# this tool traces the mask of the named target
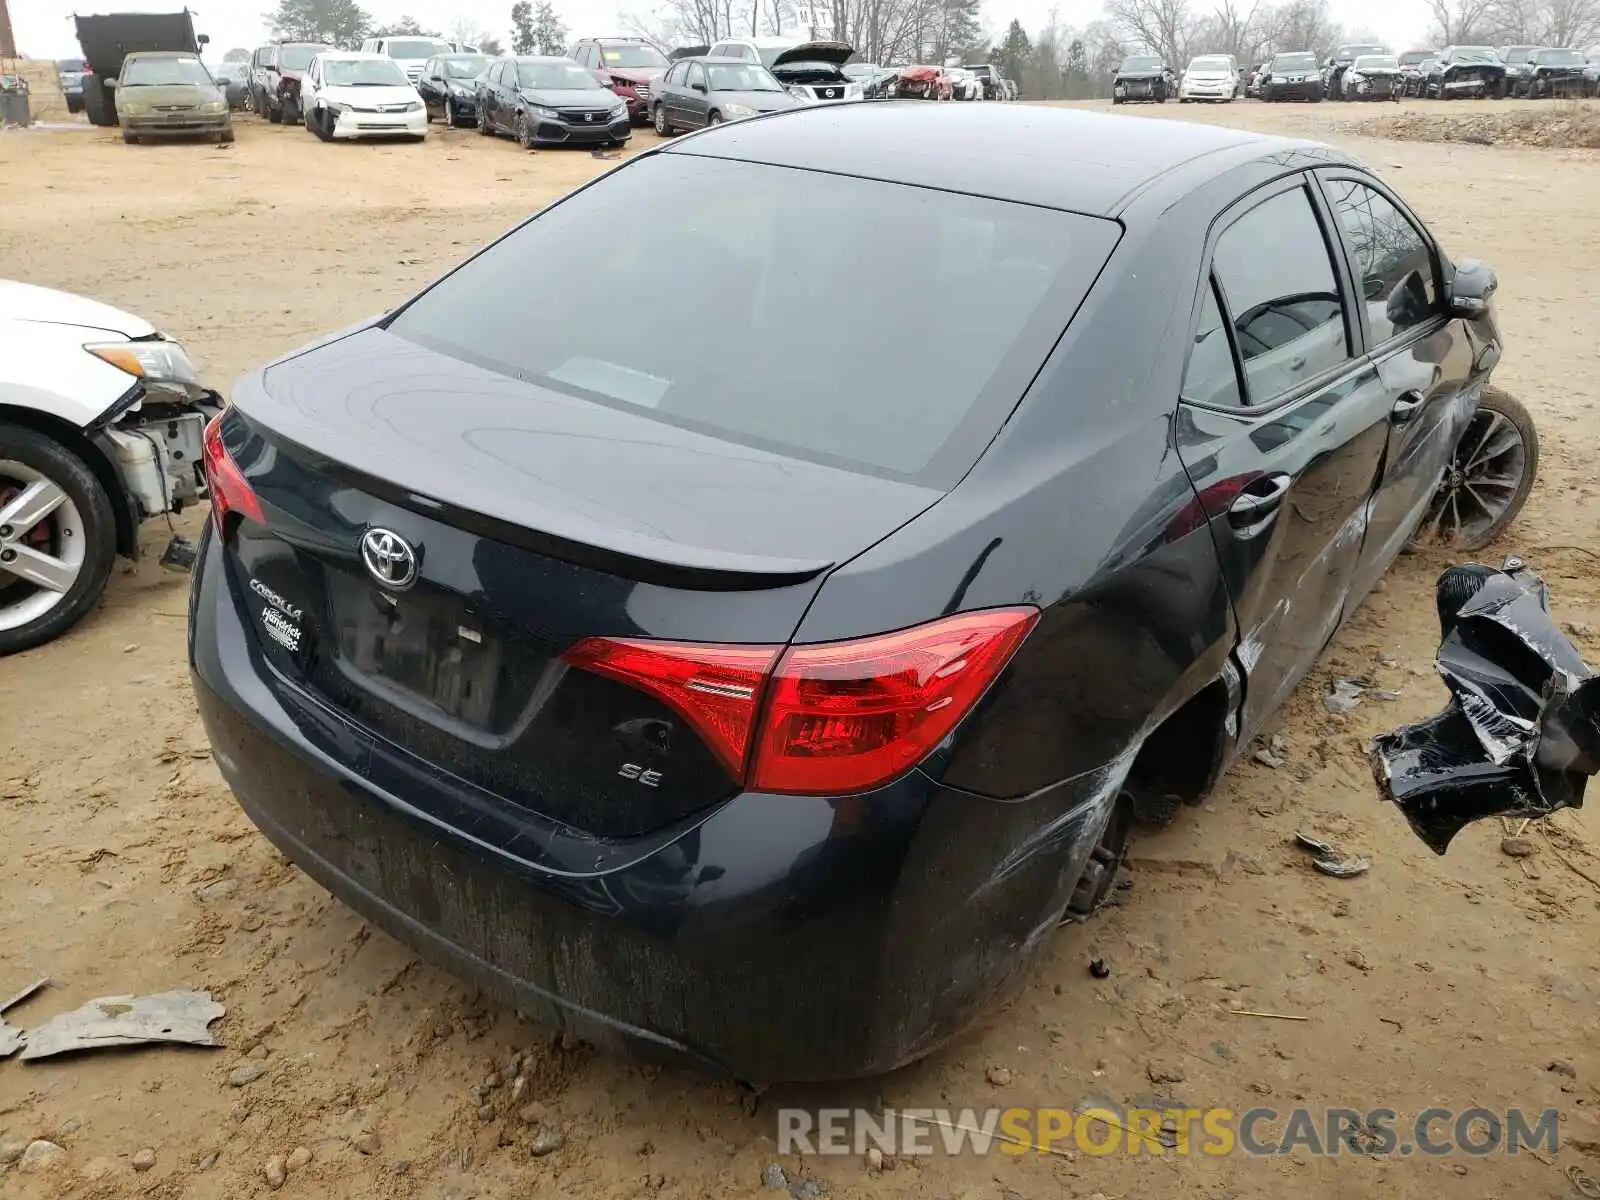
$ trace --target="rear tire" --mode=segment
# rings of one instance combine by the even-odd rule
[[[32,469],[64,491],[82,524],[83,558],[76,577],[59,602],[36,618],[11,628],[0,628],[0,657],[39,646],[63,634],[85,616],[103,594],[116,554],[116,524],[109,497],[98,479],[79,457],[51,438],[22,426],[0,424],[0,460],[12,460]],[[23,597],[10,598],[16,589],[33,590],[32,585],[20,583],[0,564],[0,626],[10,605],[22,603]]]

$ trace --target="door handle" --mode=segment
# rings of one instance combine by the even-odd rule
[[[1426,398],[1419,392],[1413,390],[1402,394],[1391,409],[1391,421],[1397,425],[1409,423],[1419,415],[1426,402]]]
[[[1257,524],[1277,509],[1292,485],[1293,477],[1285,473],[1276,473],[1256,479],[1230,503],[1228,510],[1229,521],[1236,527],[1249,527]]]

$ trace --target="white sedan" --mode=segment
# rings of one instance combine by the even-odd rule
[[[983,96],[983,83],[972,71],[961,68],[946,68],[946,75],[950,78],[952,85],[952,98],[958,100],[980,100]]]
[[[384,55],[360,52],[324,52],[314,57],[305,74],[301,96],[305,126],[324,141],[394,136],[422,141],[428,133],[428,118],[424,102],[398,62]]]
[[[1240,91],[1242,77],[1233,58],[1228,55],[1206,55],[1192,59],[1183,73],[1178,92],[1180,104],[1198,101],[1231,102]]]
[[[0,657],[43,644],[67,631],[96,604],[117,558],[139,555],[138,525],[144,519],[178,511],[205,498],[204,435],[207,420],[221,411],[221,397],[201,384],[183,348],[137,317],[86,298],[0,279]],[[174,537],[162,562],[187,567],[186,543]]]

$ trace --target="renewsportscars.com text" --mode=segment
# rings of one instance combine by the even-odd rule
[[[861,1156],[872,1149],[895,1156],[1072,1152],[1094,1155],[1140,1154],[1277,1156],[1289,1154],[1411,1156],[1516,1154],[1528,1149],[1553,1154],[1558,1150],[1559,1111],[1543,1111],[1429,1108],[1408,1119],[1391,1109],[1297,1108],[1283,1112],[1269,1108],[1083,1108],[901,1109],[876,1113],[858,1109],[778,1109],[778,1153]]]

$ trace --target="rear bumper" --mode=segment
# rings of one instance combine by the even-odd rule
[[[191,592],[190,661],[197,701],[220,769],[248,816],[294,863],[373,924],[532,1017],[603,1045],[696,1064],[750,1081],[841,1079],[879,1073],[925,1054],[987,1011],[1053,930],[1111,809],[1101,773],[1010,804],[946,790],[919,771],[871,795],[827,799],[746,793],[677,826],[625,841],[595,841],[468,787],[307,699],[263,662],[236,596],[236,584],[208,525]]]

